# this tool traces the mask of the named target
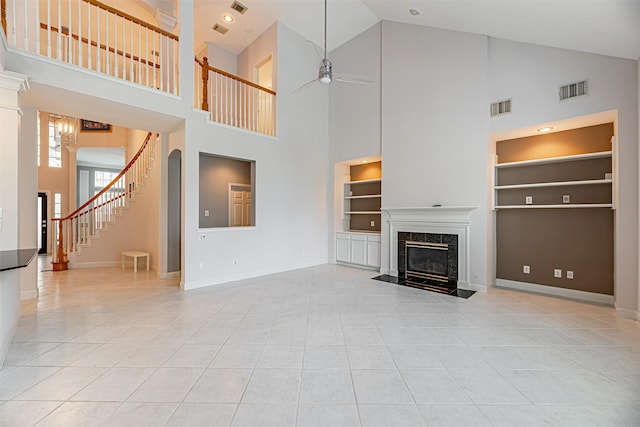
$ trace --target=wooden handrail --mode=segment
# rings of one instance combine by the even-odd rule
[[[174,40],[178,41],[179,37],[171,33],[151,24],[147,23],[146,22],[126,13],[112,7],[104,4],[96,0],[82,0],[85,2],[124,18],[142,26],[166,36]]]
[[[206,63],[206,66],[209,70],[222,75],[250,86],[268,93],[272,95],[276,95],[276,92],[271,89],[269,89],[252,82],[224,71],[208,65],[208,58],[206,57],[203,58],[203,61],[198,60],[196,56],[195,61],[202,66]]]
[[[6,0],[0,0],[1,19],[1,23],[6,37],[7,34],[7,22],[6,17],[7,19],[6,4]]]
[[[108,52],[114,53],[120,56],[138,61],[154,68],[159,69],[160,65],[132,55],[121,50],[116,50],[112,47],[108,47]],[[61,31],[57,28],[53,26],[50,26],[44,23],[40,23],[40,28],[46,30],[50,30],[57,33],[60,32],[64,35],[69,36],[69,31],[63,28]],[[102,50],[107,50],[107,46],[103,44],[98,45],[95,41],[91,40],[91,46],[99,48]],[[83,43],[88,44],[89,40],[83,36],[80,40]],[[75,40],[79,40],[79,36],[75,34],[71,34],[71,37]]]
[[[149,142],[153,132],[149,132],[144,142],[139,150],[136,154],[120,173],[106,186],[99,192],[81,206],[65,217],[63,218],[53,218],[52,221],[63,221],[71,219],[79,213],[86,207],[92,203],[111,188],[132,166],[142,153]]]

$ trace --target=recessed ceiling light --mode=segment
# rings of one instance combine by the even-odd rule
[[[234,17],[229,14],[224,14],[223,16],[223,20],[228,23],[230,23],[234,21]]]
[[[555,127],[548,126],[546,127],[544,127],[537,129],[538,132],[543,133],[547,133],[553,130],[554,128]]]
[[[420,11],[419,11],[415,9],[409,9],[409,13],[413,16],[417,16],[420,15]]]

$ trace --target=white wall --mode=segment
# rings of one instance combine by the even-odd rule
[[[301,94],[291,95],[295,84],[306,77],[307,68],[294,59],[305,53],[306,41],[284,25],[277,25],[277,46],[264,45],[248,49],[258,57],[262,57],[271,50],[278,53],[279,75],[278,88],[278,138],[269,138],[197,120],[187,120],[184,160],[185,234],[184,238],[185,254],[183,261],[184,287],[188,289],[327,262],[327,227],[326,194],[328,151],[328,96],[326,91],[314,90]],[[198,230],[198,165],[200,152],[256,161],[255,195],[256,227]]]
[[[211,43],[206,43],[206,55],[208,58],[208,62],[210,66],[217,68],[232,74],[237,75],[238,67],[238,57],[235,55]],[[200,55],[198,59],[203,59]]]
[[[371,81],[371,84],[348,84],[335,81],[330,85],[330,114],[329,131],[331,164],[363,157],[381,155],[380,123],[381,119],[381,32],[382,24],[379,23],[330,53],[329,57],[333,63],[333,72],[337,75],[354,75]],[[317,75],[319,61],[316,56],[313,61],[308,61],[306,56],[300,59],[308,63],[308,72],[309,80]]]
[[[638,116],[637,120],[638,126],[638,154],[639,176],[640,174],[640,55],[636,64],[637,68],[637,102]],[[640,320],[640,263],[639,261],[638,270],[638,278],[637,282],[638,290],[638,299],[636,315],[636,320]],[[638,242],[639,252],[640,256],[640,226],[639,224]],[[639,198],[639,202],[638,211],[640,215],[640,176],[639,178]]]
[[[477,208],[471,213],[470,242],[470,283],[481,288],[489,284],[487,244],[488,239],[487,220],[489,201],[487,181],[488,162],[487,137],[487,38],[483,36],[384,21],[382,25],[382,129],[383,207],[423,207],[438,204],[445,206],[473,206]],[[389,228],[382,228],[382,269],[389,267]]]
[[[638,102],[637,61],[495,39],[490,39],[489,48],[490,103],[508,98],[513,98],[513,113],[490,120],[491,133],[500,132],[617,109],[618,160],[619,164],[618,184],[619,194],[616,214],[615,251],[615,301],[620,314],[628,317],[636,315],[638,299]],[[562,102],[558,102],[558,86],[574,82],[589,79],[589,95]]]
[[[255,66],[270,54],[272,54],[273,62],[273,72],[272,76],[273,82],[273,90],[278,91],[278,82],[281,81],[278,76],[278,68],[291,60],[296,60],[301,57],[297,57],[288,58],[279,54],[278,49],[279,42],[278,38],[279,34],[279,27],[277,23],[274,23],[250,45],[242,51],[238,57],[238,65],[237,72],[238,76],[250,81],[255,82]]]

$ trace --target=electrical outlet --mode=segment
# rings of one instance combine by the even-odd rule
[[[205,240],[206,238],[206,234],[200,234],[199,238],[201,239],[199,240]]]
[[[533,197],[531,196],[526,196],[525,199],[525,204],[529,205],[533,203]]]
[[[204,215],[205,217],[209,217],[210,215],[210,211],[208,210],[204,210]]]
[[[530,274],[530,266],[528,265],[523,265],[523,273],[526,274]]]
[[[570,195],[563,195],[562,198],[562,202],[566,204],[566,203],[570,203]]]
[[[375,227],[375,222],[373,219],[370,223],[371,227]]]
[[[557,278],[562,278],[562,270],[560,269],[554,269],[554,277]]]
[[[566,270],[566,275],[567,279],[573,279],[574,277],[574,272],[569,270],[567,272]]]

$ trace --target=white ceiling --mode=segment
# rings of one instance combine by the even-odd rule
[[[387,20],[488,35],[492,37],[632,59],[640,58],[640,0],[407,0],[328,0],[328,50],[334,49],[381,20]],[[323,38],[323,0],[238,0],[250,9],[242,16],[229,7],[233,0],[194,0],[195,16],[195,41],[198,48],[207,40],[235,54],[239,53],[277,20],[288,26],[321,47]],[[230,29],[226,35],[221,35],[210,28],[217,22]],[[233,23],[224,23],[221,16],[230,13],[235,19]],[[413,16],[408,12],[411,8],[420,11],[420,16]]]

